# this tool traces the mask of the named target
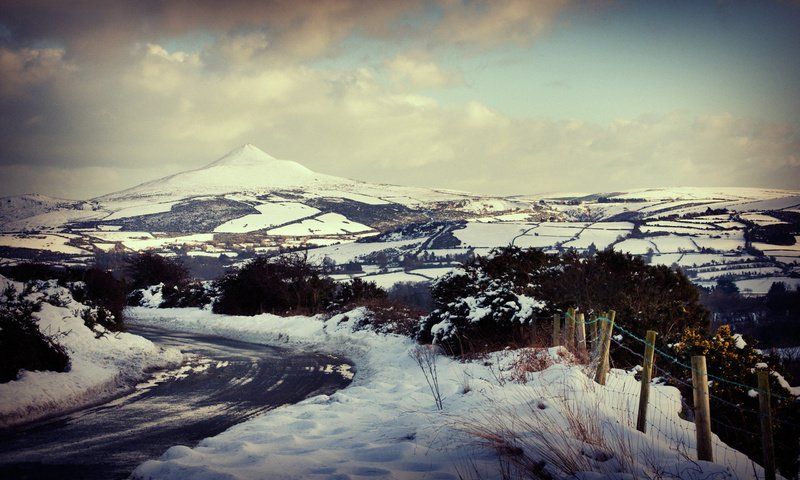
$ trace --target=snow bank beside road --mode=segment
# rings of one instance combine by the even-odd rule
[[[71,360],[71,367],[68,372],[34,371],[21,371],[17,380],[0,384],[0,427],[5,427],[72,410],[110,398],[125,392],[146,376],[146,371],[161,367],[180,364],[183,355],[176,349],[164,349],[141,337],[132,334],[107,332],[98,339],[94,331],[85,326],[80,314],[87,307],[73,299],[69,291],[53,282],[42,282],[37,290],[25,296],[30,301],[42,300],[41,310],[33,314],[40,330],[47,335],[57,335],[57,342],[65,347]],[[0,288],[11,286],[18,292],[22,292],[25,285],[0,277]]]
[[[436,368],[444,410],[438,411],[422,371],[410,354],[418,347],[408,338],[379,334],[357,328],[365,310],[358,309],[326,320],[320,317],[280,317],[266,314],[253,317],[230,317],[199,310],[135,308],[132,312],[139,322],[192,332],[210,333],[253,342],[280,343],[343,353],[355,361],[356,375],[352,385],[329,396],[318,396],[297,404],[281,407],[203,441],[195,447],[174,446],[159,459],[143,463],[133,472],[134,479],[409,479],[500,478],[501,473],[495,449],[472,434],[484,429],[512,441],[504,450],[519,446],[532,454],[562,450],[580,469],[567,473],[551,461],[543,466],[552,478],[653,478],[660,475],[681,478],[750,478],[759,467],[715,439],[715,458],[725,458],[726,465],[694,461],[694,425],[677,417],[681,407],[678,391],[671,387],[654,385],[651,391],[652,412],[647,419],[654,432],[646,435],[635,430],[638,383],[627,371],[611,370],[607,386],[597,385],[559,349],[500,352],[480,362],[462,363],[438,356]],[[514,368],[519,358],[535,353],[542,371],[525,374]],[[583,431],[576,430],[576,418],[588,427]]]

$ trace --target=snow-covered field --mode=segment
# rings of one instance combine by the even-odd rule
[[[144,338],[126,333],[107,333],[98,338],[95,331],[90,330],[79,315],[87,307],[75,301],[68,290],[52,283],[44,284],[25,298],[32,301],[46,299],[53,302],[43,301],[40,312],[34,313],[40,330],[48,335],[58,335],[57,342],[66,348],[71,360],[71,369],[67,372],[23,371],[17,380],[0,384],[0,428],[71,410],[119,395],[147,376],[146,371],[180,363],[182,359],[181,353],[174,349],[162,349]],[[23,292],[23,285],[0,276],[0,292],[11,286],[18,292]],[[103,327],[97,327],[100,331],[104,331]]]
[[[525,374],[515,367],[516,360],[533,350],[499,352],[481,362],[458,362],[438,355],[435,359],[443,409],[439,411],[421,368],[412,356],[415,352],[428,353],[409,339],[355,328],[365,311],[359,309],[324,320],[320,317],[229,317],[196,310],[156,310],[137,308],[132,311],[137,321],[183,331],[209,333],[260,343],[284,343],[304,349],[318,349],[342,353],[355,360],[356,374],[352,385],[333,394],[314,397],[298,404],[280,407],[193,446],[173,446],[159,458],[142,463],[133,473],[135,479],[426,479],[500,478],[503,471],[494,448],[486,444],[491,432],[528,447],[531,452],[558,452],[574,458],[576,467],[570,473],[549,462],[544,468],[555,478],[639,478],[660,475],[676,478],[749,478],[764,471],[714,437],[715,458],[724,459],[725,465],[695,461],[694,425],[677,417],[682,405],[676,388],[655,385],[651,391],[650,433],[644,434],[634,429],[639,385],[631,373],[612,369],[607,386],[598,386],[586,374],[585,368],[565,360],[570,356],[559,349],[539,350],[542,370]],[[576,431],[575,418],[584,422],[590,435]]]
[[[356,222],[352,222],[342,215],[337,213],[326,213],[319,216],[281,227],[272,229],[267,232],[269,235],[288,236],[340,235],[339,234],[359,233],[371,231],[371,227],[366,226]]]
[[[6,234],[0,234],[0,246],[6,247],[35,249],[75,255],[84,255],[90,252],[67,243],[78,237],[77,235],[65,234],[18,234],[14,235]]]
[[[280,203],[270,203],[259,205],[255,207],[259,214],[252,214],[231,220],[215,228],[214,232],[234,233],[251,232],[291,222],[321,213],[318,209],[296,202],[282,202]]]

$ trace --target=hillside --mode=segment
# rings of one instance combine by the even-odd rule
[[[0,255],[4,264],[35,259],[54,262],[90,263],[97,255],[150,249],[191,259],[199,257],[229,265],[257,254],[272,254],[288,249],[310,249],[311,257],[335,265],[340,278],[364,274],[386,287],[398,281],[425,281],[439,276],[470,255],[487,253],[492,247],[508,245],[543,248],[548,251],[614,249],[644,256],[648,262],[682,267],[698,285],[713,286],[720,277],[734,279],[744,293],[764,294],[775,280],[799,285],[800,192],[772,189],[699,187],[640,189],[621,192],[560,193],[498,198],[444,190],[367,183],[315,172],[298,163],[275,158],[248,143],[204,167],[148,182],[132,188],[84,201],[59,200],[41,196],[8,197],[0,200]]]

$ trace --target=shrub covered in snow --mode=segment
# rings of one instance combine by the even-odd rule
[[[27,297],[26,292],[18,293],[13,285],[6,284],[0,297],[0,383],[15,380],[20,370],[45,370],[63,372],[69,368],[70,361],[66,351],[57,341],[57,335],[45,335],[39,328],[33,314],[41,309],[41,300],[32,300]]]
[[[0,277],[0,345],[0,428],[78,407],[123,393],[144,376],[144,372],[155,367],[179,363],[183,357],[178,350],[163,350],[144,338],[126,333],[109,331],[100,319],[109,313],[104,307],[78,302],[67,287],[59,285],[57,280],[16,282]]]
[[[649,266],[637,257],[608,250],[587,257],[571,251],[563,255],[548,255],[537,249],[522,249],[512,246],[493,250],[488,257],[478,257],[434,283],[432,293],[435,308],[421,327],[420,341],[440,343],[447,351],[457,354],[488,350],[505,345],[526,345],[531,343],[532,325],[537,318],[543,318],[548,324],[553,313],[563,313],[570,307],[576,307],[586,313],[596,313],[614,309],[617,313],[617,324],[642,337],[649,328],[658,331],[660,340],[675,341],[685,327],[708,329],[709,314],[699,301],[698,291],[682,273],[663,266]],[[633,361],[620,350],[616,357],[623,365]]]
[[[529,341],[531,325],[541,313],[546,304],[535,297],[536,280],[548,263],[548,257],[538,250],[526,250],[510,247],[502,250],[497,250],[487,258],[479,257],[464,266],[463,270],[457,270],[438,279],[431,287],[435,308],[421,325],[420,340],[424,343],[436,343],[452,354],[458,354],[495,349],[514,343],[520,344]]]

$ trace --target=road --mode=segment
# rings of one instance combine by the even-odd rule
[[[172,445],[195,445],[203,438],[215,435],[255,415],[284,404],[294,403],[317,394],[330,393],[349,384],[348,376],[337,372],[350,366],[346,360],[323,354],[298,352],[209,336],[179,333],[133,325],[129,330],[159,344],[178,347],[188,355],[188,361],[179,368],[156,374],[130,394],[107,403],[63,416],[0,432],[0,478],[6,479],[126,479],[137,465],[148,459],[157,458]]]

